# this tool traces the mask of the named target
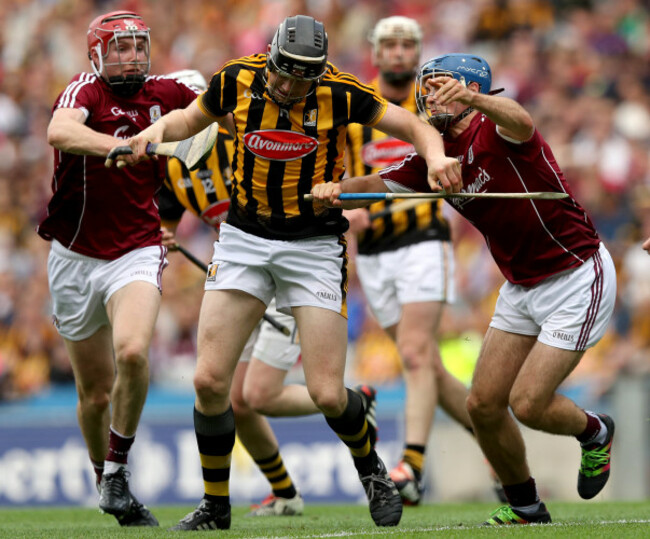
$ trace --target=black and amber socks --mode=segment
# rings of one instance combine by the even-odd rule
[[[194,423],[200,458],[205,489],[205,498],[220,505],[229,505],[229,481],[232,453],[235,441],[235,427],[234,416],[232,408],[219,415],[213,416],[204,415],[194,408]]]
[[[354,390],[347,389],[348,403],[346,408],[341,416],[334,418],[326,416],[326,421],[339,438],[348,446],[352,455],[354,462],[356,468],[361,475],[368,475],[375,471],[375,453],[371,445],[368,434],[368,425],[365,417],[365,413],[361,397]]]

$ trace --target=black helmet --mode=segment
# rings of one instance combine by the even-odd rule
[[[304,80],[318,82],[327,70],[328,40],[322,23],[309,16],[297,15],[285,19],[278,28],[271,43],[271,48],[267,56],[267,67],[272,71],[284,76]]]

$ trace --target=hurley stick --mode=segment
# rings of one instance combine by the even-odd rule
[[[387,193],[342,193],[338,196],[340,200],[384,200],[407,199],[438,199],[461,198],[483,198],[506,199],[539,199],[548,200],[563,199],[569,196],[567,193],[555,192],[519,192],[505,193],[493,192],[469,193],[464,192],[454,193],[446,193],[442,192],[434,193],[414,193],[391,192]],[[307,194],[303,196],[305,201],[313,201],[313,195]]]
[[[147,155],[160,155],[177,158],[190,170],[197,168],[200,162],[208,157],[216,141],[218,132],[218,123],[212,123],[211,125],[194,136],[180,141],[156,143],[148,143],[146,149]],[[120,146],[112,149],[107,156],[105,163],[106,168],[110,168],[118,156],[132,154],[132,149],[128,146]]]

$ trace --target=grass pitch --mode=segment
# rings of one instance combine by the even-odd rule
[[[650,500],[643,502],[609,502],[547,503],[554,524],[490,528],[478,526],[497,506],[493,504],[482,503],[426,505],[414,508],[406,507],[400,525],[394,528],[377,528],[372,522],[367,507],[360,505],[307,505],[304,516],[288,517],[245,518],[247,507],[234,507],[232,526],[228,532],[219,531],[203,532],[200,536],[221,536],[231,538],[285,538],[300,537],[319,538],[352,537],[356,538],[373,537],[421,538],[430,537],[451,538],[514,537],[583,538],[613,539],[650,537]],[[161,528],[120,528],[112,516],[100,514],[97,509],[79,508],[48,508],[0,509],[0,538],[63,538],[141,538],[178,537],[180,533],[166,531],[193,507],[151,507],[161,524]]]

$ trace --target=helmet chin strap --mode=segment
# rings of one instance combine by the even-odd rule
[[[320,79],[313,82],[310,88],[307,93],[303,96],[297,96],[284,102],[277,99],[274,94],[274,86],[276,85],[269,82],[268,73],[269,68],[267,67],[265,70],[265,74],[263,78],[265,86],[266,92],[269,96],[273,102],[282,107],[287,108],[291,108],[295,104],[299,103],[305,99],[315,91],[320,81]]]
[[[435,127],[443,134],[449,129],[461,121],[474,111],[473,107],[469,107],[453,118],[452,115],[448,113],[443,113],[429,118],[431,125]]]
[[[449,127],[455,125],[466,117],[475,110],[471,107],[469,107],[466,109],[461,113],[452,119],[450,123],[449,122]]]
[[[145,79],[144,75],[128,75],[126,76],[117,76],[109,78],[109,84],[114,93],[120,96],[127,97],[135,94],[143,87]]]

